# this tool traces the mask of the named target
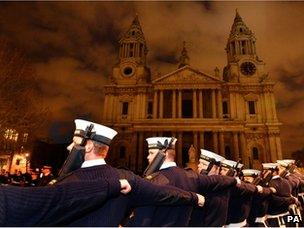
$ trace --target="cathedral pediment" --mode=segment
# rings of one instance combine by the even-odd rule
[[[176,83],[188,84],[191,83],[217,83],[222,82],[220,79],[215,77],[216,76],[211,76],[192,68],[189,66],[185,66],[177,70],[153,80],[153,83],[157,84],[162,83],[160,84],[169,83],[167,84]]]

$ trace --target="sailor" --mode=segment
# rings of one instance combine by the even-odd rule
[[[292,195],[295,197],[299,196],[298,195],[298,191],[300,183],[300,181],[298,177],[297,177],[289,171],[292,166],[294,165],[295,161],[296,160],[289,159],[285,159],[283,160],[277,160],[278,165],[279,164],[278,168],[279,170],[279,174],[281,177],[286,179],[290,185],[290,186],[292,190]]]
[[[279,176],[279,163],[263,163],[263,179],[270,179],[268,186],[276,189],[276,193],[271,195],[269,198],[269,204],[267,214],[267,224],[272,227],[286,227],[286,218],[289,214],[288,210],[290,205],[296,203],[296,199],[291,196],[291,188],[287,180]]]
[[[231,191],[228,207],[228,212],[226,224],[228,226],[237,226],[241,227],[246,226],[247,222],[247,218],[249,215],[253,195],[257,192],[262,192],[263,188],[261,186],[257,186],[247,183],[243,182],[237,186],[233,189]],[[225,160],[221,162],[221,169],[220,174],[223,175],[234,176],[238,176],[243,166],[240,162],[238,162],[231,160]]]
[[[225,225],[227,217],[228,207],[228,203],[230,195],[230,189],[235,186],[228,186],[225,188],[223,188],[217,191],[212,191],[205,194],[206,201],[204,208],[195,208],[193,211],[190,222],[190,226],[220,227]],[[221,161],[225,160],[225,158],[218,154],[204,149],[201,149],[200,157],[198,167],[198,172],[203,175],[219,175]]]
[[[80,143],[80,149],[82,146],[83,150],[84,160],[81,166],[81,168],[74,171],[57,184],[74,181],[89,180],[106,180],[114,177],[126,179],[132,184],[132,192],[126,196],[120,196],[108,201],[102,207],[98,208],[94,211],[84,213],[77,219],[68,224],[74,226],[118,226],[124,217],[128,209],[139,206],[156,204],[157,205],[166,205],[170,204],[175,205],[198,205],[203,199],[203,197],[194,193],[183,191],[179,189],[171,187],[162,187],[154,185],[129,171],[116,169],[108,165],[105,160],[112,140],[117,133],[115,130],[99,124],[84,120],[78,119],[74,121],[76,125],[75,135],[76,137],[70,147],[74,147],[76,143]]]
[[[175,149],[176,138],[172,137],[171,138],[163,137],[153,137],[147,139],[149,150],[149,154],[147,158],[149,163],[148,169],[155,166],[158,170],[153,174],[147,176],[151,182],[160,185],[170,185],[181,188],[188,191],[198,192],[204,195],[209,192],[216,191],[232,186],[236,186],[236,180],[233,178],[225,178],[218,176],[214,176],[200,175],[190,169],[184,170],[186,169],[179,168],[175,162],[175,158],[176,154]],[[152,207],[138,208],[134,214],[134,221],[133,225],[138,226],[188,226],[190,217],[191,215],[192,207],[186,206],[174,207]],[[164,154],[164,160],[159,159],[160,154]]]
[[[276,191],[275,190],[274,188],[264,187],[263,186],[263,191],[262,193],[253,195],[253,199],[252,201],[251,208],[247,221],[250,227],[267,227],[266,220],[266,216],[268,205],[268,201],[269,195]],[[249,183],[257,185],[262,185],[263,183],[261,176],[260,178],[261,172],[261,171],[253,169],[243,169],[242,172],[242,176],[243,180],[245,183]]]

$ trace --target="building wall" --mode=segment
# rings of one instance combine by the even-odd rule
[[[124,36],[120,41],[120,49],[119,62],[113,69],[113,73],[110,78],[112,82],[105,87],[105,97],[103,119],[103,123],[115,129],[119,132],[111,146],[110,159],[114,164],[127,167],[140,173],[146,168],[147,145],[145,139],[152,136],[173,136],[177,138],[177,162],[181,167],[188,163],[188,151],[192,144],[197,153],[194,159],[198,160],[201,147],[210,150],[234,160],[240,160],[248,167],[259,168],[262,162],[275,161],[282,158],[279,125],[277,117],[273,90],[274,84],[264,69],[265,63],[256,55],[255,38],[253,34],[244,23],[237,12],[227,44],[227,65],[223,70],[223,75],[216,67],[214,75],[207,74],[190,66],[187,51],[184,45],[181,57],[181,61],[177,70],[164,75],[157,75],[151,78],[150,71],[145,64],[147,51],[134,56],[134,51],[130,48],[142,45],[146,49],[145,42],[138,18],[135,18],[131,26]]]

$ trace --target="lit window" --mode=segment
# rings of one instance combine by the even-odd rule
[[[24,133],[23,138],[23,142],[27,142],[28,137],[28,133]]]
[[[4,138],[8,140],[17,141],[18,139],[18,134],[16,130],[12,129],[7,129],[4,134]]]

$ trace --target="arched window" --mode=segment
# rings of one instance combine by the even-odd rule
[[[252,150],[252,156],[254,160],[258,160],[259,158],[259,152],[257,148],[258,147],[253,147]]]
[[[225,158],[230,159],[231,159],[231,151],[229,146],[225,146]]]
[[[120,157],[121,159],[125,158],[126,152],[126,150],[125,146],[121,146],[120,149]]]

